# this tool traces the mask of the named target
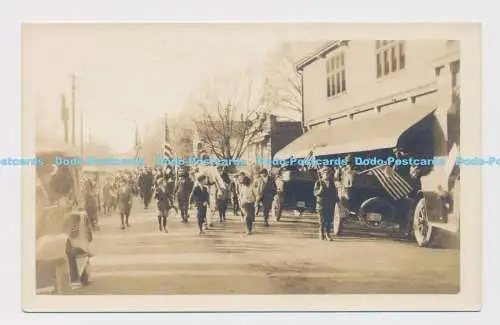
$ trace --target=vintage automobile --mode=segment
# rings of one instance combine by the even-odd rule
[[[418,246],[425,247],[431,245],[439,228],[450,230],[446,225],[455,224],[451,232],[458,232],[459,208],[459,177],[450,194],[442,190],[432,191],[421,190],[414,198],[405,197],[395,201],[391,199],[378,180],[370,170],[362,172],[347,172],[337,185],[340,200],[335,208],[333,226],[333,235],[340,236],[350,230],[354,230],[375,233],[382,233],[392,236],[400,236],[415,240]]]
[[[282,171],[282,175],[284,183],[284,209],[292,209],[296,211],[300,214],[306,211],[315,211],[316,205],[316,199],[313,194],[314,185],[317,179],[317,172],[314,170],[298,170],[291,169]]]
[[[42,160],[44,164],[36,167],[36,281],[37,293],[47,292],[61,294],[71,293],[74,284],[88,285],[90,278],[90,255],[89,246],[93,239],[93,234],[89,219],[84,211],[79,187],[80,167],[76,165],[70,166],[54,166],[56,156],[70,159],[78,156],[71,147],[63,146],[40,148],[36,154],[37,158]]]

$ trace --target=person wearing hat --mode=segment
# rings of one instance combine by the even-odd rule
[[[280,221],[280,220],[282,213],[284,201],[284,184],[283,174],[284,170],[280,169],[276,178],[275,179],[276,189],[276,193],[274,199],[274,206],[275,210],[274,212],[276,220],[276,221]]]
[[[201,173],[196,176],[196,182],[194,186],[189,199],[189,203],[194,202],[195,206],[197,210],[197,223],[199,230],[200,235],[204,233],[203,228],[206,219],[207,213],[207,207],[209,203],[209,193],[207,187],[208,178],[205,174]]]
[[[183,172],[179,174],[176,184],[175,189],[175,195],[180,212],[181,216],[182,222],[187,222],[189,218],[188,212],[189,208],[189,196],[191,192],[193,187],[193,183],[190,178],[187,170],[183,170]]]
[[[230,192],[231,196],[230,198],[234,216],[238,216],[240,211],[240,207],[238,195],[238,189],[239,183],[238,179],[239,175],[238,174],[231,177],[230,182]]]
[[[141,198],[143,199],[144,207],[146,209],[148,209],[149,204],[150,204],[153,192],[153,188],[154,178],[152,171],[149,169],[145,169],[145,170],[141,175],[138,182],[139,184]]]
[[[222,168],[220,172],[221,180],[223,184],[220,187],[216,182],[216,206],[218,211],[219,217],[219,221],[222,222],[226,221],[226,215],[227,207],[231,192],[230,191],[231,181],[227,172],[228,169]]]
[[[156,188],[155,195],[156,200],[157,198],[158,215],[158,219],[159,231],[163,231],[166,233],[168,232],[167,227],[167,221],[168,213],[171,207],[171,203],[167,187],[167,180],[162,178],[159,182],[159,186]]]
[[[126,227],[130,227],[129,221],[130,213],[132,205],[132,190],[126,179],[122,178],[120,182],[120,187],[118,193],[118,208],[120,213],[121,223],[121,228],[123,231]]]
[[[258,195],[257,188],[253,185],[250,177],[244,174],[240,175],[239,198],[243,212],[246,228],[246,232],[248,235],[252,234],[253,228],[253,224],[255,220],[255,208]]]
[[[258,192],[257,203],[262,205],[262,209],[264,218],[264,225],[269,227],[269,214],[272,208],[272,204],[276,193],[276,186],[274,178],[270,176],[268,170],[264,168],[259,171],[259,177],[256,181],[256,188]]]
[[[331,174],[331,170],[327,167],[322,167],[319,171],[319,177],[314,186],[314,191],[313,193],[316,198],[316,207],[319,218],[319,235],[321,240],[327,240],[331,241],[332,239],[330,235],[334,213],[335,204],[338,202],[338,197],[336,188]]]

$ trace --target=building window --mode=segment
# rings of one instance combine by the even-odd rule
[[[398,71],[404,69],[406,64],[405,47],[405,41],[385,40],[376,40],[376,68],[377,78],[379,78]]]
[[[346,91],[346,81],[345,64],[345,60],[344,53],[340,53],[331,57],[326,60],[327,80],[326,79],[327,93],[327,97],[335,96],[341,93]]]

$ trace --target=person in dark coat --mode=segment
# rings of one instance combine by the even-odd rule
[[[314,188],[314,195],[317,201],[316,207],[319,217],[319,235],[321,240],[327,240],[331,241],[332,239],[330,235],[334,213],[335,205],[338,201],[338,197],[336,188],[332,178],[330,169],[326,167],[320,168],[319,178],[316,182]]]
[[[231,197],[231,202],[234,216],[238,216],[240,212],[241,208],[240,207],[238,195],[238,177],[236,176],[231,179],[230,187]]]
[[[267,169],[262,169],[259,174],[260,178],[256,181],[256,185],[259,196],[257,200],[257,204],[262,204],[262,207],[264,219],[264,225],[269,227],[269,215],[272,208],[272,204],[276,193],[276,186],[275,181],[273,177],[269,175]]]
[[[129,221],[130,213],[132,206],[132,197],[133,199],[132,189],[126,180],[122,178],[120,186],[118,193],[118,208],[120,213],[121,223],[121,229],[125,229],[126,227],[130,227]]]
[[[169,192],[167,188],[167,180],[161,179],[158,186],[156,188],[155,193],[155,197],[157,200],[158,213],[158,217],[159,231],[163,231],[166,233],[168,232],[167,227],[167,223],[168,213],[171,207],[171,200]]]
[[[84,204],[87,215],[91,221],[93,229],[96,229],[98,222],[98,206],[97,195],[95,187],[95,183],[90,179],[86,179],[84,187]]]
[[[193,183],[187,171],[184,171],[179,174],[175,190],[175,194],[177,201],[178,206],[180,211],[182,222],[187,222],[189,218],[188,212],[189,208],[189,196],[193,188]]]
[[[209,203],[209,193],[207,187],[207,176],[203,174],[196,176],[196,183],[194,186],[190,196],[189,203],[194,202],[197,210],[197,223],[199,230],[200,235],[204,233],[203,228],[206,219],[207,213],[207,207]]]
[[[149,203],[150,203],[152,198],[153,188],[154,179],[152,171],[150,169],[146,169],[146,171],[140,176],[139,180],[139,184],[141,196],[143,198],[144,206],[145,209],[148,209]]]

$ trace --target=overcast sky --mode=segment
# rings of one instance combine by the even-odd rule
[[[133,145],[135,121],[139,124],[140,131],[144,132],[150,122],[167,113],[174,116],[184,108],[190,94],[205,76],[224,74],[244,69],[247,64],[258,62],[269,49],[280,41],[269,34],[263,33],[253,35],[251,29],[218,25],[152,25],[124,24],[50,25],[26,25],[23,31],[23,106],[37,112],[37,124],[44,134],[48,132],[62,138],[63,134],[60,118],[61,95],[65,94],[69,108],[71,104],[71,74],[76,73],[76,97],[77,109],[84,109],[85,139],[90,128],[93,140],[107,144],[117,151],[129,151]]]

